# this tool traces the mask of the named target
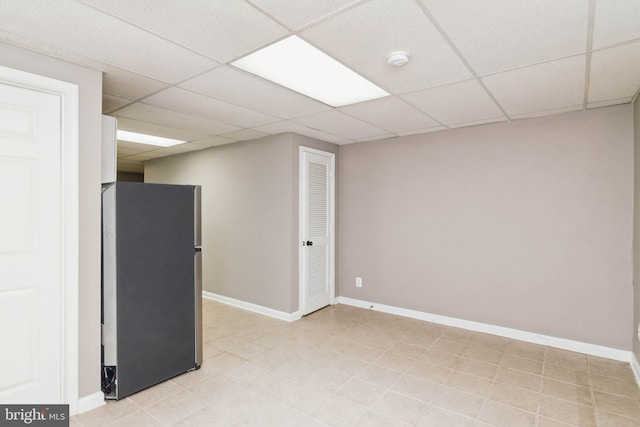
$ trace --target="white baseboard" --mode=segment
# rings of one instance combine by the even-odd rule
[[[101,392],[97,392],[80,398],[78,404],[78,413],[81,414],[97,408],[106,404],[104,394]]]
[[[628,351],[555,337],[488,324],[460,319],[413,310],[344,297],[336,297],[337,303],[358,307],[431,322],[505,337],[567,350],[620,361],[631,362],[633,353]],[[640,378],[640,368],[636,361],[636,378]]]
[[[635,376],[636,381],[639,387],[640,387],[640,364],[634,353],[631,353],[631,357],[630,364],[633,372]]]
[[[291,322],[301,318],[300,310],[292,313],[287,313],[259,305],[232,298],[206,291],[202,291],[203,298],[212,300],[236,307],[285,321]]]

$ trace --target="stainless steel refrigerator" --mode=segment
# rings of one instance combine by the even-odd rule
[[[119,399],[190,370],[198,369],[202,362],[200,199],[200,186],[192,186],[118,182],[103,186],[102,199],[102,342],[103,346],[102,389],[107,399]]]

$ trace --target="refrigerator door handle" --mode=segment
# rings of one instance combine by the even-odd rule
[[[194,246],[201,246],[201,233],[201,203],[201,186],[197,185],[194,188]]]
[[[196,246],[194,254],[195,292],[195,306],[196,310],[195,317],[195,329],[196,333],[195,346],[195,368],[199,369],[203,361],[203,342],[202,319],[202,249]]]

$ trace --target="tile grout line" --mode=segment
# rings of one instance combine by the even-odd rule
[[[589,386],[591,401],[591,403],[593,407],[593,413],[595,424],[596,427],[598,427],[599,423],[598,418],[598,411],[595,400],[595,394],[593,386],[593,382],[591,374],[591,369],[589,359],[590,358],[586,357],[587,369],[587,375]]]
[[[544,346],[544,353],[542,363],[541,373],[540,374],[541,378],[538,393],[538,397],[537,408],[535,418],[535,426],[538,427],[540,422],[540,413],[542,397],[542,392],[544,384],[544,374],[546,369],[547,359],[547,352],[548,348]]]

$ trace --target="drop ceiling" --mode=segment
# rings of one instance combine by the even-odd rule
[[[121,129],[186,140],[186,144],[165,148],[122,142],[118,143],[119,171],[141,172],[145,160],[285,132],[294,132],[334,143],[343,144],[558,113],[632,102],[640,86],[640,1],[634,0],[261,0],[55,0],[0,0],[0,41],[42,53],[103,72],[103,112],[117,117]],[[386,90],[392,96],[336,109],[227,65],[233,60],[295,34]],[[412,59],[405,67],[393,68],[385,64],[388,52],[406,50]]]

